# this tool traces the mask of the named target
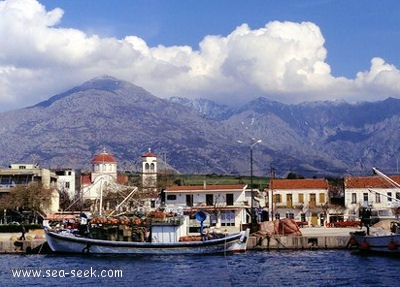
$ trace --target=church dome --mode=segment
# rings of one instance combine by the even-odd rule
[[[98,154],[93,157],[92,162],[93,164],[110,163],[116,163],[116,160],[112,154],[108,153],[105,151],[101,152],[103,153]]]

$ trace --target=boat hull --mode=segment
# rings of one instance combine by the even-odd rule
[[[65,233],[61,233],[45,230],[46,238],[48,245],[53,252],[68,253],[76,253],[83,254],[87,253],[94,254],[127,254],[148,255],[155,254],[159,255],[188,254],[206,254],[230,252],[242,252],[246,250],[249,233],[249,229],[236,234],[227,236],[223,238],[199,241],[168,243],[135,242],[119,241],[113,241],[93,239],[84,237],[78,237],[72,234]]]
[[[353,234],[352,237],[356,242],[359,251],[364,252],[378,253],[385,254],[391,254],[400,255],[400,234],[386,235],[372,236],[374,235],[363,235]]]

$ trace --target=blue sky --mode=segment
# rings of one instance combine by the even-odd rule
[[[270,21],[292,21],[296,22],[311,21],[319,26],[325,39],[325,45],[328,51],[327,61],[331,65],[334,75],[339,76],[354,77],[357,72],[368,69],[372,58],[378,56],[399,67],[400,63],[400,1],[396,0],[361,1],[357,0],[312,0],[308,1],[296,0],[253,0],[249,1],[237,0],[122,0],[115,1],[103,0],[86,0],[45,0],[39,1],[50,8],[62,7],[65,12],[61,25],[80,29],[89,33],[95,33],[105,36],[113,36],[119,38],[129,35],[136,35],[144,39],[149,46],[163,45],[167,46],[178,45],[190,45],[196,50],[200,41],[207,35],[227,35],[242,23],[247,23],[252,28],[260,28]]]
[[[241,1],[229,0],[117,0],[5,0],[0,3],[0,37],[13,40],[9,43],[0,43],[0,111],[21,107],[38,102],[98,75],[109,74],[143,87],[159,97],[182,96],[190,98],[205,97],[219,102],[242,103],[262,95],[286,103],[319,100],[371,101],[381,100],[389,96],[400,97],[400,1],[394,0],[381,1],[329,0],[310,1],[266,0]]]

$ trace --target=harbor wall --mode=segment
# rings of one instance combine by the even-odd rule
[[[0,254],[13,253],[20,253],[24,254],[29,253],[38,253],[45,244],[46,242],[43,230],[35,230],[25,234],[25,239],[20,239],[22,233],[0,233]]]
[[[295,250],[316,249],[344,249],[349,247],[350,235],[346,236],[281,236],[275,235],[269,238],[259,238],[261,237],[250,236],[247,248],[250,249],[291,249]]]
[[[295,250],[318,249],[342,249],[349,248],[350,239],[351,239],[350,233],[356,231],[360,230],[356,228],[330,228],[321,227],[317,228],[302,228],[301,230],[302,236],[290,235],[273,235],[269,237],[250,236],[248,243],[248,249],[291,249]]]

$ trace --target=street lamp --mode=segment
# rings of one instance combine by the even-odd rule
[[[256,222],[256,216],[254,208],[254,201],[253,182],[253,147],[257,144],[262,142],[262,140],[260,139],[258,139],[250,145],[250,180],[251,198],[251,225],[254,226]]]

